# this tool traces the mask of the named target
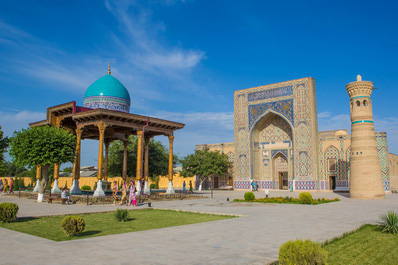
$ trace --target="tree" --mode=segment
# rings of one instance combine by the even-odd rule
[[[5,165],[4,163],[6,162],[4,158],[4,153],[5,153],[7,148],[8,148],[9,143],[9,139],[6,137],[4,137],[4,134],[2,130],[1,129],[2,127],[0,126],[0,172],[4,174],[4,169]]]
[[[38,201],[42,201],[49,179],[49,171],[50,165],[56,164],[60,164],[68,162],[73,162],[75,157],[75,152],[76,138],[73,134],[66,130],[56,128],[52,126],[43,126],[25,129],[19,132],[15,132],[10,142],[10,154],[16,164],[21,167],[26,166],[33,168],[38,165],[42,165],[42,178],[38,197]]]
[[[181,159],[182,169],[181,176],[185,177],[198,176],[200,179],[200,183],[199,190],[201,190],[202,184],[206,179],[210,180],[211,177],[215,176],[219,176],[223,175],[228,174],[229,163],[227,155],[222,153],[218,151],[211,151],[207,148],[203,150],[196,150],[194,154],[187,155],[185,158]]]
[[[168,151],[164,145],[160,142],[153,139],[150,140],[149,147],[149,154],[148,152],[149,160],[149,177],[154,180],[160,175],[167,175],[168,171]],[[109,165],[108,167],[110,176],[122,176],[123,162],[124,145],[122,141],[115,141],[111,143],[109,150]],[[128,161],[127,176],[135,176],[136,174],[137,145],[138,140],[136,136],[129,136],[128,141]],[[173,166],[178,162],[178,157],[175,155],[173,155]]]
[[[68,173],[72,173],[73,168],[71,167],[67,167],[65,168],[61,171]]]

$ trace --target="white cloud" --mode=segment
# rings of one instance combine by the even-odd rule
[[[322,112],[318,114],[318,118],[326,118],[331,116],[331,113],[329,112]]]
[[[3,58],[8,66],[7,70],[29,77],[39,84],[45,84],[49,89],[78,92],[83,96],[84,90],[93,82],[106,73],[107,62],[113,62],[112,72],[126,87],[134,97],[132,104],[135,111],[148,109],[152,107],[149,101],[171,101],[174,97],[167,97],[165,87],[169,90],[178,90],[204,96],[208,95],[204,82],[196,82],[194,70],[205,57],[205,52],[198,49],[184,49],[180,43],[168,44],[158,34],[166,32],[166,25],[161,21],[153,21],[150,9],[142,7],[138,1],[125,1],[105,1],[106,7],[118,22],[119,28],[104,29],[103,34],[109,36],[113,49],[98,49],[86,54],[71,54],[49,42],[39,39],[20,29],[0,21],[0,41],[7,42],[8,47],[13,50],[16,56],[8,56]],[[177,4],[178,1],[173,1],[161,3],[156,1],[151,4],[162,4],[166,5]],[[21,82],[32,82],[21,79]]]
[[[194,152],[196,144],[204,144],[228,142],[232,142],[234,134],[233,130],[234,124],[234,116],[232,112],[190,112],[186,113],[172,112],[158,112],[155,116],[163,119],[181,122],[186,124],[184,128],[175,132],[175,152],[183,156],[190,153]],[[166,146],[168,146],[168,140],[164,137],[157,137],[156,139],[161,141]]]
[[[163,54],[150,54],[145,58],[144,58],[147,63],[154,66],[159,67],[163,67],[167,68],[170,67],[178,69],[185,69],[194,67],[202,60],[204,56],[204,52],[200,51],[185,51],[176,50]]]
[[[140,67],[149,70],[157,70],[154,73],[162,75],[167,74],[175,75],[185,71],[190,70],[198,65],[204,58],[204,52],[199,50],[192,50],[166,46],[159,40],[158,36],[159,32],[164,32],[166,28],[163,22],[156,22],[151,20],[151,11],[141,7],[137,1],[106,1],[106,7],[114,16],[118,20],[121,30],[128,41],[122,41],[119,36],[114,35],[116,42],[124,52],[130,58],[132,63]],[[159,73],[159,69],[164,72]]]
[[[29,125],[29,123],[37,121],[46,119],[46,113],[44,112],[35,112],[23,110],[23,111],[10,112],[0,111],[0,127],[1,125],[3,131],[6,136],[12,136],[13,132],[16,131],[20,130],[23,128],[27,128]]]

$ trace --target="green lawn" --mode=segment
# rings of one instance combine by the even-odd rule
[[[61,226],[61,220],[66,216],[57,216],[37,218],[20,218],[16,221],[11,223],[0,223],[0,227],[9,229],[57,241],[61,241],[116,234],[169,227],[183,225],[234,218],[235,216],[205,214],[167,210],[149,209],[141,210],[129,211],[129,221],[125,222],[117,222],[114,216],[114,212],[108,213],[82,214],[77,214],[85,220],[86,224],[85,230],[76,237],[69,237],[65,235]]]
[[[379,231],[377,226],[373,225],[367,225],[362,227],[358,230],[339,239],[334,240],[324,246],[324,249],[328,251],[328,264],[333,265],[378,265],[393,265],[398,264],[398,235],[383,233]]]

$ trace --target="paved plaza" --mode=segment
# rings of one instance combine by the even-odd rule
[[[317,205],[272,204],[227,202],[227,198],[243,198],[244,192],[234,191],[214,191],[214,198],[210,198],[210,194],[205,191],[206,199],[185,200],[157,202],[153,203],[154,208],[237,215],[241,217],[225,220],[136,232],[69,241],[57,242],[1,228],[0,229],[1,246],[0,251],[0,264],[151,264],[266,264],[276,260],[279,246],[287,240],[299,238],[316,240],[321,242],[357,228],[363,224],[377,222],[379,214],[384,213],[388,210],[398,211],[398,194],[388,194],[385,200],[363,200],[347,199],[345,194],[325,193],[313,193],[314,198],[341,198],[340,202]],[[65,206],[58,204],[37,203],[31,200],[14,197],[0,196],[0,202],[16,202],[20,207],[19,216],[41,216],[90,212],[111,211],[116,208],[112,205],[71,205]],[[298,196],[299,193],[271,192],[271,196]],[[256,193],[257,197],[264,196],[261,191]],[[145,204],[136,208],[148,208]]]

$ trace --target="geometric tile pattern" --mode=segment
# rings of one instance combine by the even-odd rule
[[[294,125],[293,112],[293,101],[294,100],[290,99],[289,100],[273,101],[275,102],[264,103],[253,105],[249,105],[248,107],[248,111],[249,117],[248,115],[249,129],[250,129],[258,119],[260,117],[266,112],[271,110],[279,114],[283,117],[288,120]]]
[[[273,89],[257,92],[249,93],[248,96],[248,101],[253,101],[266,99],[280,97],[290,95],[292,95],[292,86],[287,86],[285,87],[280,87]]]
[[[316,181],[295,181],[295,187],[296,185],[295,189],[298,190],[315,190],[316,188]]]

